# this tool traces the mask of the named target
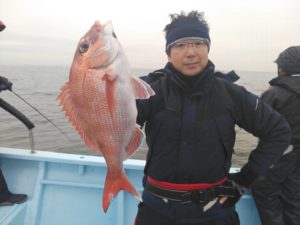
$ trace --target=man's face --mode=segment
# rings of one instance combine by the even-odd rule
[[[190,39],[192,40],[188,40],[180,41],[171,46],[169,55],[168,56],[168,61],[173,64],[174,67],[180,72],[184,75],[189,76],[193,76],[198,74],[207,66],[208,62],[208,47],[205,42],[198,40]]]

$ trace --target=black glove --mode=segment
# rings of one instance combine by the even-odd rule
[[[5,90],[9,90],[12,91],[12,85],[13,85],[7,78],[0,76],[0,92]]]
[[[228,199],[224,202],[222,206],[225,208],[229,207],[233,207],[240,199],[245,192],[246,192],[246,188],[244,186],[237,184],[235,181],[231,180],[230,181],[230,176],[229,174],[229,178],[228,182],[231,183],[232,186],[234,190],[234,197],[228,197]]]

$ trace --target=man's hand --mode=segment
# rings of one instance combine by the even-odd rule
[[[231,207],[235,205],[246,191],[246,188],[238,184],[232,180],[228,180],[232,185],[235,191],[234,197],[229,197],[225,196],[220,198],[219,201],[225,208],[227,207]]]
[[[238,184],[234,181],[230,179],[229,178],[226,182],[226,186],[230,187],[230,185],[233,189],[233,196],[221,196],[211,201],[204,206],[203,209],[204,212],[210,209],[217,201],[225,208],[233,207],[239,200],[246,191],[246,188],[241,185]],[[230,178],[230,175],[229,176]]]
[[[12,85],[13,85],[7,78],[0,76],[0,92],[5,90],[9,90],[12,91]]]

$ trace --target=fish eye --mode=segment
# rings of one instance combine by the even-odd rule
[[[87,52],[89,48],[89,42],[85,39],[81,41],[79,45],[79,52],[82,54]]]

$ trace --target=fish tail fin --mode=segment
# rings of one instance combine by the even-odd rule
[[[130,193],[140,201],[142,201],[140,194],[138,193],[126,175],[122,170],[119,174],[112,176],[108,173],[106,179],[103,195],[102,206],[105,213],[106,213],[111,202],[113,198],[117,195],[120,190],[124,190]]]

